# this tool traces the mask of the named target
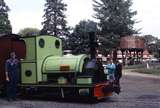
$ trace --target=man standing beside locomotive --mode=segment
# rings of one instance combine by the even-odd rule
[[[117,60],[115,64],[116,64],[116,67],[115,78],[116,92],[118,94],[119,94],[121,90],[120,85],[120,79],[122,76],[122,64]]]
[[[7,90],[6,94],[7,92],[7,97],[8,101],[15,100],[16,100],[17,85],[18,79],[19,64],[19,62],[17,58],[16,60],[16,56],[15,52],[11,52],[10,54],[10,58],[6,61],[5,65],[6,73],[7,89]]]
[[[114,64],[112,59],[108,59],[108,64],[106,65],[106,69],[108,69],[109,79],[110,82],[114,82],[115,80],[115,75],[116,69],[116,65]]]

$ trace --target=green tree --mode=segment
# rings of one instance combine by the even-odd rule
[[[159,39],[155,37],[152,35],[145,35],[143,36],[145,40],[145,43],[146,47],[150,44],[154,44],[158,42]]]
[[[35,36],[40,34],[40,30],[36,28],[23,28],[25,29],[21,29],[18,34],[23,37],[26,36]]]
[[[63,0],[46,0],[45,7],[44,12],[45,10],[45,13],[43,17],[44,18],[44,22],[42,22],[43,28],[41,31],[41,34],[46,34],[53,35],[57,37],[64,38],[69,35],[69,33],[68,28],[66,24],[67,24],[66,17],[64,13],[67,10],[66,7],[67,6],[64,2],[63,4]]]
[[[89,37],[88,33],[92,31],[95,32],[97,32],[97,23],[94,22],[90,20],[85,21],[87,20],[83,20],[78,23],[80,24],[77,24],[73,30],[73,32],[69,37],[68,41],[67,41],[69,45],[68,44],[69,48],[67,48],[72,50],[74,54],[87,53],[89,52]]]
[[[137,22],[132,17],[138,13],[136,11],[132,11],[130,8],[132,5],[132,0],[103,0],[97,1],[99,0],[94,0],[94,5],[93,3],[95,13],[94,17],[99,20],[100,34],[101,38],[105,38],[106,42],[107,42],[106,45],[102,44],[105,46],[110,48],[117,47],[118,44],[119,46],[120,37],[126,36],[127,35],[131,35],[137,33],[136,29],[135,31],[133,27],[133,25]]]
[[[144,36],[143,36],[145,40],[145,46],[151,54],[152,54],[156,57],[160,57],[160,40],[157,38],[151,35],[146,35]]]
[[[10,10],[8,6],[6,4],[4,0],[0,0],[0,35],[8,34],[12,33],[12,28],[10,22],[8,18],[8,11]]]

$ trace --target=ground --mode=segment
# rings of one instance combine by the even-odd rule
[[[124,70],[123,73],[123,77],[121,81],[122,91],[119,95],[114,94],[114,96],[109,97],[106,99],[102,101],[94,103],[86,102],[67,101],[63,100],[57,100],[59,101],[53,100],[41,100],[35,99],[37,100],[27,99],[21,99],[17,101],[13,102],[9,102],[3,99],[0,99],[0,108],[160,108],[160,77],[158,76],[151,75],[147,75],[136,73],[130,72],[130,70]]]

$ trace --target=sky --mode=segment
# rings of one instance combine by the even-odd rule
[[[10,7],[11,11],[9,13],[9,19],[10,19],[13,30],[13,33],[16,33],[21,29],[28,27],[38,28],[41,29],[42,27],[41,23],[43,20],[42,15],[43,17],[44,12],[43,12],[45,1],[46,0],[5,0],[6,4]],[[134,28],[137,29],[141,29],[141,34],[139,35],[145,35],[150,34],[156,37],[160,38],[160,32],[159,28],[160,24],[160,16],[159,12],[160,8],[160,1],[158,0],[133,0],[133,3],[132,10],[135,10],[139,13],[133,18],[135,19],[140,22],[136,24],[135,24]],[[91,0],[64,0],[64,2],[68,5],[66,14],[67,18],[67,21],[69,26],[73,26],[79,23],[79,21],[85,19],[89,19],[94,20],[94,18],[92,16],[94,15],[93,6],[92,8],[93,1]]]

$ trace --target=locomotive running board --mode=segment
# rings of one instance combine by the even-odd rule
[[[67,88],[71,90],[73,89],[71,88],[76,88],[77,92],[79,92],[79,95],[83,96],[85,92],[86,93],[89,93],[91,97],[94,97],[99,100],[100,99],[110,96],[112,96],[113,89],[111,84],[107,82],[103,82],[105,83],[101,83],[86,85],[83,84],[79,85],[81,84],[77,85],[66,85],[62,84],[60,85],[56,84],[58,85],[48,84],[49,85],[41,84],[37,84],[37,85],[23,84],[18,86],[23,87],[38,87],[42,88],[40,87],[47,88],[60,88],[60,91],[62,95],[62,98],[66,97],[65,96],[64,90],[62,90]]]

